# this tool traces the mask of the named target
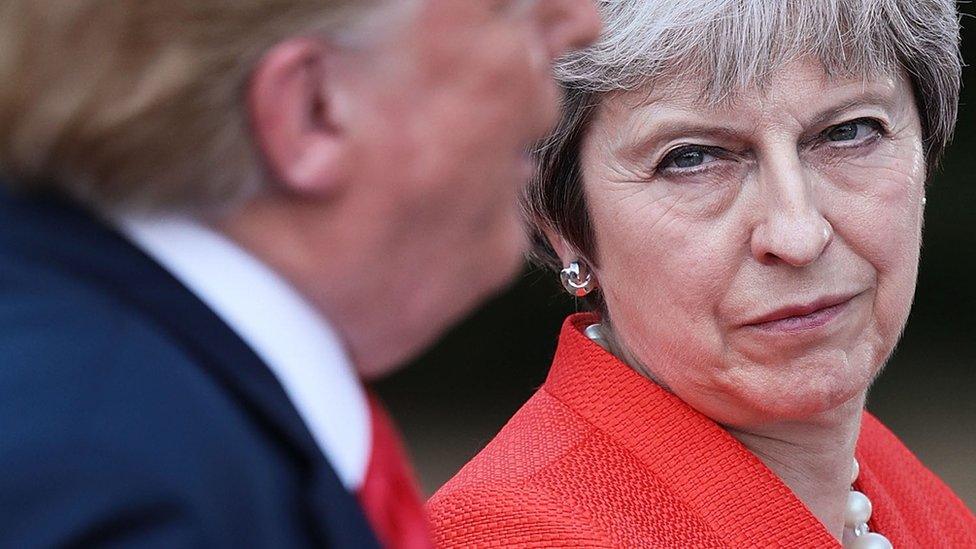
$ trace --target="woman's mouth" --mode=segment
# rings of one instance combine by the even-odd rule
[[[792,333],[812,330],[826,325],[838,317],[860,293],[820,298],[810,303],[785,306],[756,318],[745,324],[746,327],[766,332],[781,332]]]

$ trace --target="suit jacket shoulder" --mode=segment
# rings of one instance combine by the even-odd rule
[[[271,372],[237,336],[183,286],[117,234],[77,208],[55,201],[11,198],[0,193],[0,433],[0,546],[32,547],[118,543],[141,546],[272,547],[351,546],[376,547],[376,542],[354,497],[344,489]]]
[[[262,505],[262,484],[284,479],[261,478],[248,467],[266,449],[254,443],[259,437],[243,410],[198,365],[179,342],[130,305],[50,266],[7,263],[0,275],[0,428],[0,463],[6,473],[0,479],[0,540],[4,546],[56,546],[69,540],[82,544],[136,536],[140,544],[187,546],[227,542],[227,532],[248,530],[230,520],[235,510],[241,516],[254,515]],[[214,461],[214,455],[231,455],[233,459]]]

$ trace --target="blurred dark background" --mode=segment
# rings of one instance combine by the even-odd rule
[[[904,337],[869,397],[869,409],[881,418],[932,470],[953,487],[971,509],[976,509],[976,272],[976,127],[976,68],[965,68],[958,131],[940,172],[932,177],[928,197],[924,243],[916,300]],[[481,448],[544,380],[563,318],[576,309],[573,301],[559,289],[554,274],[529,269],[514,286],[446,336],[441,343],[406,369],[380,383],[378,388],[404,432],[425,491],[431,494]],[[963,20],[963,56],[968,63],[976,59],[976,18],[966,14]],[[976,14],[976,6],[963,3],[961,10]]]

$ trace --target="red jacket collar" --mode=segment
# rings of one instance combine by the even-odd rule
[[[798,540],[816,540],[816,546],[835,547],[840,545],[788,487],[745,447],[714,422],[696,411],[675,396],[640,375],[587,338],[582,331],[597,320],[591,313],[570,316],[564,323],[552,368],[543,389],[631,452],[661,478],[667,479],[676,495],[701,512],[701,516],[725,539],[734,540],[734,546],[792,545]]]

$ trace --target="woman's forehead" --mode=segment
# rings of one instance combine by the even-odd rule
[[[747,82],[717,95],[708,93],[706,78],[690,73],[675,77],[648,78],[640,87],[632,90],[609,92],[603,95],[599,105],[609,110],[630,111],[656,105],[666,105],[672,109],[700,113],[712,113],[741,110],[760,111],[763,107],[791,101],[813,107],[825,102],[840,103],[858,101],[892,102],[905,92],[911,93],[910,81],[903,71],[874,72],[857,75],[831,75],[826,67],[811,58],[804,58],[785,65],[762,81]]]
[[[639,83],[628,89],[613,90],[603,93],[604,97],[633,107],[663,100],[684,104],[697,108],[732,108],[741,103],[765,99],[782,92],[797,93],[803,90],[828,90],[882,87],[896,88],[900,80],[910,83],[903,69],[897,66],[867,67],[860,71],[836,72],[813,55],[802,55],[790,60],[786,60],[767,70],[719,89],[715,87],[715,74],[711,69],[683,65],[661,73],[648,75]]]
[[[658,83],[650,82],[644,89],[607,94],[602,99],[590,133],[589,145],[600,143],[601,148],[622,153],[645,148],[649,141],[695,135],[736,139],[770,128],[792,127],[807,130],[836,122],[845,115],[876,116],[895,122],[909,122],[914,119],[914,96],[907,76],[901,73],[893,75],[868,75],[861,77],[832,77],[816,64],[808,63],[785,68],[783,72],[762,87],[755,86],[737,90],[718,102],[703,96],[700,82],[690,77]]]

